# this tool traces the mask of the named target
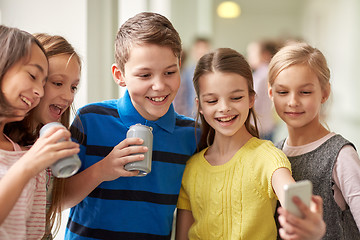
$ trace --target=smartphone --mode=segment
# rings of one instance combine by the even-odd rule
[[[285,195],[284,208],[291,213],[299,217],[303,217],[300,211],[296,205],[294,203],[292,199],[295,196],[299,197],[303,203],[307,205],[309,208],[312,194],[312,182],[308,180],[303,180],[291,184],[285,185],[284,186]]]

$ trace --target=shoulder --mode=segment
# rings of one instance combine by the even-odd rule
[[[105,101],[88,104],[78,110],[79,115],[83,115],[91,113],[93,114],[106,115],[111,115],[119,117],[118,116],[117,104],[118,100],[117,99],[113,99],[111,100],[107,100]]]
[[[345,138],[342,135],[338,134],[337,134],[335,135],[328,140],[329,141],[334,145],[340,145],[341,147],[342,148],[347,145],[351,146],[356,152],[356,148],[354,144]]]
[[[249,141],[249,149],[250,149],[255,152],[262,155],[264,154],[267,155],[276,155],[285,156],[285,155],[281,150],[276,147],[275,146],[272,142],[268,140],[264,140],[254,137],[250,140]]]
[[[203,164],[202,165],[203,159],[203,155],[206,150],[207,149],[205,149],[200,152],[196,153],[187,161],[184,173],[184,177],[186,177],[187,178],[195,173],[199,172],[199,168],[202,168]],[[201,169],[200,170],[201,172]]]
[[[195,166],[199,164],[199,161],[202,157],[203,159],[204,152],[205,152],[207,148],[203,150],[197,153],[196,153],[190,157],[191,158],[187,161],[186,166]]]
[[[195,127],[195,120],[192,118],[179,114],[175,112],[176,122],[176,126],[183,127]]]
[[[284,152],[274,146],[274,145],[271,141],[259,139],[254,137],[250,141],[249,139],[249,144],[247,146],[248,155],[250,155],[257,159],[257,162],[273,163],[276,166],[285,166],[289,165],[289,162]]]

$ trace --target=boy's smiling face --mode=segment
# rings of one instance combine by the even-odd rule
[[[147,120],[154,121],[166,114],[171,104],[174,99],[180,85],[180,64],[178,59],[174,54],[171,48],[160,46],[153,44],[144,44],[142,45],[136,45],[131,49],[130,56],[124,67],[124,73],[121,73],[119,69],[114,65],[112,70],[115,81],[121,86],[127,87],[132,102],[136,110]]]

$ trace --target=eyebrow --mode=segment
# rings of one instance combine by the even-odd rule
[[[239,93],[245,92],[247,90],[241,89],[237,89],[232,91],[231,90],[230,94]],[[215,93],[207,93],[200,96],[204,97],[208,96],[217,95]]]
[[[145,67],[140,67],[136,69],[137,71],[142,70],[150,70],[153,68]],[[173,68],[173,67],[177,67],[178,66],[175,62],[175,64],[170,65],[164,68],[166,69]]]
[[[39,71],[40,69],[41,73],[44,73],[44,69],[38,64],[28,64],[31,66],[36,67]]]
[[[302,89],[302,87],[306,87],[310,86],[311,87],[315,85],[312,83],[307,83],[300,86]],[[276,84],[279,86],[277,87],[287,88],[288,86],[280,84]]]
[[[166,69],[174,67],[177,67],[178,65],[176,63],[171,65],[167,67],[166,68]]]

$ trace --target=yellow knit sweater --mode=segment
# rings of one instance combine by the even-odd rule
[[[219,166],[211,166],[203,156],[207,149],[195,154],[188,162],[184,174],[178,202],[178,208],[192,211],[193,216],[195,220],[189,231],[189,239],[196,239],[208,240],[217,239],[227,239],[231,240],[242,239],[251,240],[272,239],[276,239],[277,231],[274,219],[274,215],[277,198],[272,188],[271,181],[272,174],[279,168],[284,167],[290,169],[290,163],[284,153],[279,150],[269,141],[261,140],[254,137],[247,142],[227,163]]]

